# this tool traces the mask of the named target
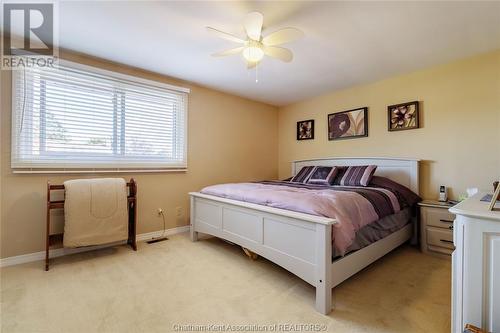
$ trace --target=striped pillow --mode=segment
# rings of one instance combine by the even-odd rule
[[[367,186],[370,182],[377,167],[376,165],[367,165],[363,166],[349,166],[340,181],[340,186]]]
[[[312,172],[315,168],[314,166],[304,166],[306,167],[302,167],[300,171],[290,180],[290,182],[301,183],[307,183],[308,180]]]
[[[309,184],[328,185],[331,185],[338,171],[337,167],[332,167],[318,166],[313,170],[309,179],[307,182]]]
[[[347,170],[347,167],[345,166],[336,166],[337,170],[338,170],[334,180],[333,181],[332,185],[340,185],[340,181],[341,181],[344,175]]]

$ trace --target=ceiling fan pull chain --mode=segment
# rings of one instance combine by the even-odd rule
[[[258,83],[258,73],[259,65],[258,63],[255,67],[255,82]]]

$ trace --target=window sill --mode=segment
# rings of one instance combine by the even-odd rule
[[[22,169],[14,169],[11,171],[15,174],[106,174],[113,173],[118,174],[141,173],[186,173],[188,168],[173,168],[171,169],[116,169],[112,170],[108,169],[97,169],[75,170],[68,169],[50,170],[44,170]]]

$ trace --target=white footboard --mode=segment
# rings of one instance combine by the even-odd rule
[[[316,309],[323,314],[330,313],[332,306],[332,279],[331,262],[332,258],[331,233],[332,224],[337,222],[333,219],[305,214],[259,205],[212,196],[199,193],[191,193],[191,239],[196,242],[198,232],[209,234],[230,241],[247,248],[279,265],[316,287]]]

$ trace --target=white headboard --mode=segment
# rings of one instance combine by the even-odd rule
[[[375,175],[386,177],[407,187],[417,194],[419,194],[419,159],[395,158],[388,158],[382,157],[378,158],[368,157],[360,157],[336,158],[328,158],[301,160],[292,162],[292,175],[294,175],[304,166],[339,166],[362,165],[378,165]]]

